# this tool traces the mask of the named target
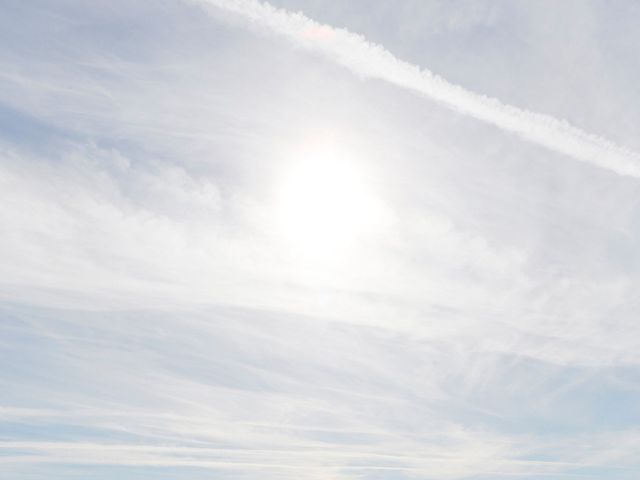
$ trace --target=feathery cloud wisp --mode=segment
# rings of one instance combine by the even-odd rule
[[[256,24],[293,40],[302,47],[321,53],[359,75],[383,80],[423,95],[458,112],[492,124],[499,128],[516,134],[527,140],[573,158],[593,164],[621,175],[640,178],[640,155],[599,136],[584,131],[554,117],[529,111],[505,104],[496,99],[477,94],[450,83],[426,69],[397,58],[382,46],[369,42],[362,36],[349,31],[321,24],[300,13],[292,13],[255,0],[188,0],[206,7],[216,7],[236,13]]]

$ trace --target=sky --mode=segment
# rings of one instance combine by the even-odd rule
[[[254,480],[352,480],[637,479],[640,475],[640,173],[639,4],[632,0],[268,0],[3,0],[0,19],[0,480]]]

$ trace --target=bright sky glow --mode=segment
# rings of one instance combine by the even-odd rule
[[[0,480],[560,480],[564,479],[633,480],[640,478],[640,90],[640,8],[634,0],[197,0],[3,0],[0,15]]]
[[[281,180],[277,185],[277,223],[281,233],[290,248],[304,257],[321,259],[326,262],[330,257],[341,256],[348,250],[355,247],[362,237],[375,233],[382,227],[383,213],[380,201],[373,196],[366,174],[358,165],[356,159],[341,146],[316,142],[302,148],[293,154],[293,159],[285,166]]]

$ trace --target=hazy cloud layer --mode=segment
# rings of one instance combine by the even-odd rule
[[[640,192],[635,124],[638,119],[636,23],[640,12],[632,3],[572,2],[402,2],[234,1],[84,2],[8,1],[0,20],[0,358],[0,478],[66,479],[251,478],[369,479],[635,478],[640,470],[639,352]],[[372,211],[345,217],[338,229],[348,230],[356,217],[365,225],[340,247],[329,217],[294,223],[313,233],[281,231],[281,194],[294,162],[325,144],[363,175],[359,203]],[[330,218],[341,214],[340,166],[313,184],[315,210],[338,203]]]

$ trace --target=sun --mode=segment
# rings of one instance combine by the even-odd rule
[[[292,250],[307,257],[321,258],[338,255],[353,247],[367,235],[375,231],[380,224],[382,210],[381,205],[372,191],[370,174],[357,160],[354,155],[334,145],[313,144],[301,149],[293,154],[284,171],[278,189],[277,216],[278,230]]]

